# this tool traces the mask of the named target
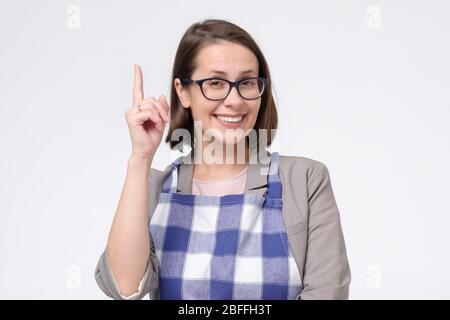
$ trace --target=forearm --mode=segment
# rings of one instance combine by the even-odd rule
[[[128,161],[127,166],[127,174],[113,222],[111,228],[108,239],[107,249],[109,262],[113,276],[122,295],[128,296],[137,291],[139,283],[145,272],[150,253],[149,242],[148,217],[147,209],[148,193],[148,174],[151,166],[152,158],[142,158],[131,156]]]

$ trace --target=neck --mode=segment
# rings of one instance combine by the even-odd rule
[[[244,149],[244,154],[238,157],[237,144],[234,145],[233,148],[228,148],[234,151],[227,151],[225,145],[222,151],[222,154],[216,153],[214,148],[211,153],[207,148],[207,145],[203,144],[202,151],[202,156],[200,161],[195,161],[193,172],[193,178],[202,180],[217,179],[225,179],[236,175],[243,171],[248,166],[249,160],[249,152],[247,142]]]

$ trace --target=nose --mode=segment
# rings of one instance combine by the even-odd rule
[[[242,103],[244,99],[241,97],[237,89],[237,86],[232,86],[231,90],[225,100],[224,103],[227,104],[237,105]]]

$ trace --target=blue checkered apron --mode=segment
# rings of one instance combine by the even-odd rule
[[[290,249],[283,219],[281,184],[278,173],[278,153],[272,153],[268,174],[268,185],[264,196],[249,193],[212,196],[177,193],[178,171],[182,156],[172,163],[172,171],[165,182],[149,226],[159,264],[159,299],[184,299],[295,299],[302,289],[301,278]]]

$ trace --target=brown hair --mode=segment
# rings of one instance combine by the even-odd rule
[[[257,58],[259,67],[259,77],[263,77],[267,79],[267,87],[261,98],[261,104],[254,128],[256,135],[257,149],[260,140],[259,133],[259,129],[267,129],[267,147],[270,146],[274,138],[272,134],[277,128],[278,117],[275,102],[272,93],[272,87],[270,74],[267,62],[260,49],[250,34],[240,27],[228,21],[215,19],[210,19],[192,24],[186,31],[179,43],[174,62],[172,73],[170,94],[171,116],[170,124],[167,136],[165,141],[170,144],[170,148],[173,149],[178,145],[183,147],[187,141],[181,142],[171,140],[172,133],[177,129],[183,128],[189,132],[191,139],[191,147],[194,148],[194,124],[190,108],[184,108],[181,103],[177,94],[174,83],[175,78],[190,78],[196,67],[196,58],[200,50],[208,45],[216,43],[221,40],[224,40],[240,44],[244,46],[254,53]]]

